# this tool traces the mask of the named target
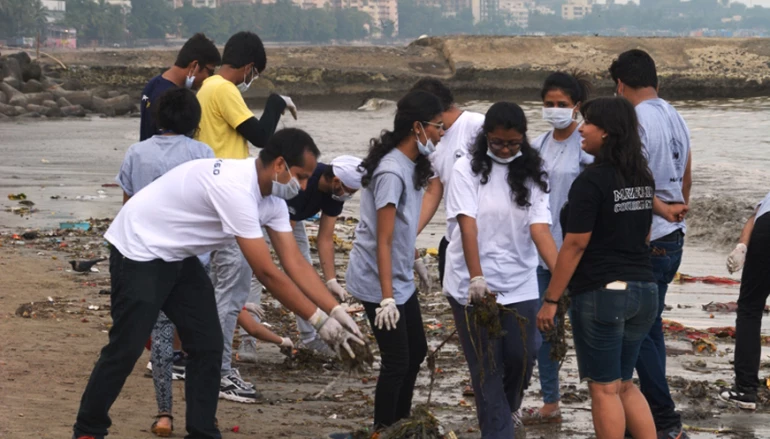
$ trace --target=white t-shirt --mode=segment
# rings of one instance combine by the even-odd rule
[[[263,237],[261,227],[268,227],[277,232],[292,232],[288,211],[285,201],[274,196],[263,197],[259,191],[255,158],[241,160],[203,159],[184,163],[171,170],[138,192],[124,205],[106,233],[105,238],[127,258],[138,261],[147,261],[159,259],[169,262],[177,261],[219,249],[233,240],[235,236],[250,239]]]
[[[480,181],[481,176],[473,173],[469,156],[459,159],[454,168],[447,200],[448,220],[457,224],[457,216],[466,215],[476,219],[481,267],[490,290],[498,294],[497,302],[506,305],[539,298],[536,270],[538,265],[538,253],[530,232],[530,224],[552,224],[548,195],[530,180],[527,184],[530,192],[528,207],[521,207],[516,203],[507,180],[507,165],[493,163],[488,182],[482,185]],[[466,265],[459,226],[455,226],[447,251],[447,259],[443,286],[445,294],[452,297],[463,306],[467,304],[470,276]]]
[[[435,152],[429,156],[433,169],[434,174],[433,178],[439,178],[443,186],[443,198],[446,203],[453,166],[458,159],[468,154],[470,149],[483,126],[485,116],[481,114],[468,111],[464,111],[445,133],[438,145]],[[448,240],[452,232],[452,225],[448,222],[446,236]]]

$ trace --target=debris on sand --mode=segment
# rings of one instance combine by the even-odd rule
[[[350,345],[356,358],[352,358],[346,349],[342,349],[340,353],[342,362],[346,370],[347,370],[351,373],[364,373],[373,367],[374,357],[367,342],[362,345],[355,342],[351,342]]]
[[[725,277],[713,276],[692,276],[685,274],[681,273],[677,273],[677,274],[672,282],[679,283],[686,283],[699,282],[708,284],[721,285],[740,285],[740,281],[733,279]]]
[[[440,425],[436,417],[431,413],[426,405],[419,405],[414,408],[410,417],[399,421],[395,424],[379,432],[372,434],[368,429],[364,429],[357,431],[352,434],[352,439],[368,439],[372,438],[383,439],[443,439],[448,436],[443,433]]]

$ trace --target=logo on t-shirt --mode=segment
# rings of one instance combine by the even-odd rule
[[[454,154],[454,156],[455,160],[456,160],[462,157],[463,153],[462,149],[457,149]]]
[[[219,175],[220,171],[220,168],[222,164],[222,159],[220,159],[215,161],[213,169],[213,175]]]
[[[648,210],[652,209],[653,190],[651,186],[642,186],[638,187],[631,187],[613,191],[614,195],[614,213]]]

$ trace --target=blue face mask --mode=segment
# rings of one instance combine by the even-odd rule
[[[516,159],[522,156],[522,152],[520,151],[519,151],[514,155],[510,157],[506,158],[501,158],[493,154],[492,151],[488,149],[487,152],[487,156],[488,156],[494,161],[501,164],[508,164],[512,162]]]
[[[427,143],[424,144],[422,143],[418,134],[416,134],[418,149],[419,153],[424,156],[428,156],[437,150],[431,139],[427,137],[427,133],[425,133],[424,126],[421,124],[422,129],[425,134],[426,140]]]

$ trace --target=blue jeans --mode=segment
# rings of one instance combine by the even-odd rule
[[[537,359],[539,371],[539,376],[543,397],[543,402],[547,404],[555,403],[559,402],[560,398],[559,367],[559,363],[550,359],[551,344],[543,339],[540,349],[538,350]],[[541,267],[537,267],[537,274],[541,306],[542,306],[544,295],[552,276],[550,271]]]
[[[601,288],[571,296],[571,319],[580,380],[606,384],[620,380],[627,381],[631,380],[642,342],[646,338],[657,315],[657,285],[652,282],[628,282],[625,290],[616,290]]]
[[[471,375],[482,439],[515,438],[514,426],[511,414],[520,408],[524,393],[530,381],[536,355],[537,342],[536,315],[539,309],[539,300],[535,299],[504,306],[515,311],[528,320],[524,335],[515,316],[508,313],[499,313],[504,335],[491,341],[484,332],[480,334],[473,322],[473,306],[465,307],[459,304],[453,298],[448,297],[453,313],[460,340]],[[494,354],[494,364],[490,364],[488,353],[490,349]],[[483,353],[482,364],[477,356],[476,349]],[[484,379],[482,384],[481,376],[483,366]],[[523,340],[526,336],[526,346]]]
[[[672,398],[666,377],[666,349],[662,325],[662,313],[665,307],[665,301],[668,285],[674,278],[681,262],[685,235],[679,234],[672,240],[665,239],[652,241],[650,245],[652,252],[651,260],[653,271],[658,287],[658,307],[657,316],[647,337],[643,340],[636,366],[640,384],[640,389],[649,404],[658,431],[681,426],[681,417],[675,410],[675,404]]]

